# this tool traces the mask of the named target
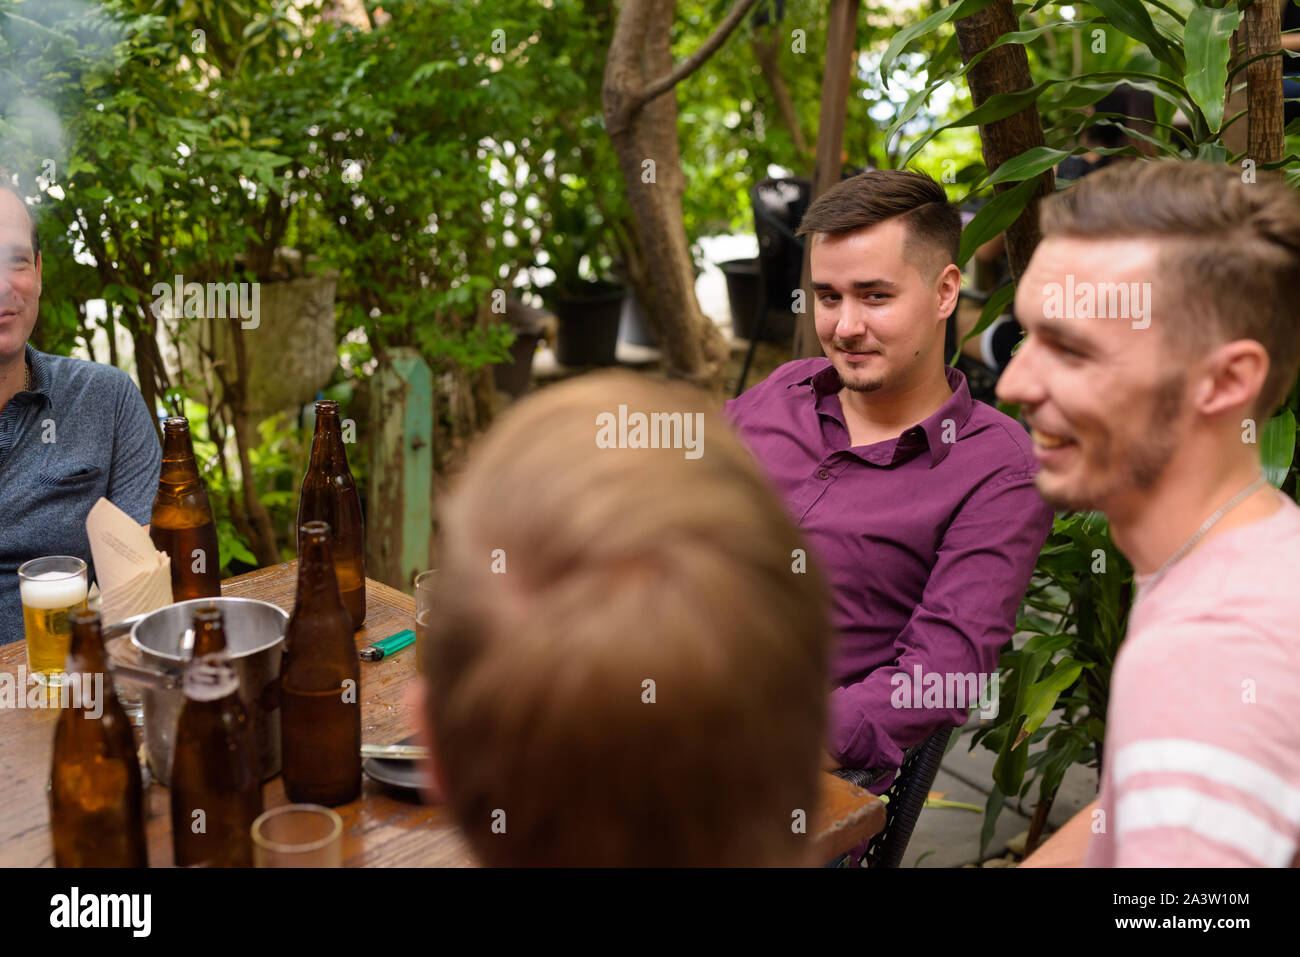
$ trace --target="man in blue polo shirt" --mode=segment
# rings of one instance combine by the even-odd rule
[[[0,176],[0,645],[24,638],[17,569],[25,560],[50,555],[73,555],[92,563],[84,521],[95,502],[104,496],[138,522],[148,523],[159,476],[161,452],[149,411],[137,387],[124,371],[92,362],[40,353],[26,343],[37,321],[41,283],[41,257],[35,224],[22,200]]]

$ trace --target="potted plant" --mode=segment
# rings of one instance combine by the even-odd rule
[[[558,321],[556,356],[559,363],[566,366],[608,366],[614,364],[621,314],[627,286],[613,275],[614,259],[607,229],[601,213],[591,208],[585,193],[563,190],[551,210],[550,235],[544,245],[547,266],[555,273],[555,282],[543,292]]]
[[[542,335],[542,327],[547,314],[544,310],[533,308],[517,297],[509,296],[506,303],[506,317],[514,337],[510,347],[510,361],[494,364],[493,369],[494,381],[498,391],[515,399],[526,392],[530,384],[533,361],[537,345]]]

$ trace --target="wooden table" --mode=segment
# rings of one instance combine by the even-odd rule
[[[344,821],[344,860],[346,866],[473,866],[470,849],[444,807],[425,805],[364,777],[362,797],[336,809]],[[57,710],[19,708],[0,712],[0,866],[53,866],[46,789]],[[409,736],[416,724],[404,701],[407,687],[415,679],[413,648],[379,662],[362,664],[362,743],[391,744]],[[818,857],[828,861],[882,830],[885,816],[884,806],[877,798],[831,774],[824,774],[819,812],[810,826],[818,846]],[[359,648],[413,625],[414,599],[376,581],[367,580],[367,620],[356,641]],[[223,582],[223,596],[263,599],[291,612],[296,584],[296,562],[260,569]],[[173,864],[168,789],[155,784],[148,792],[146,827],[151,867]],[[0,672],[16,676],[26,661],[24,641],[0,647]],[[264,804],[267,809],[288,803],[280,776],[264,785]]]

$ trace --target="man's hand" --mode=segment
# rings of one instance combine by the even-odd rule
[[[824,771],[832,771],[842,767],[842,763],[837,759],[830,755],[830,753],[824,750],[822,757],[822,766]]]
[[[1021,863],[1018,867],[1082,867],[1091,835],[1091,818],[1097,802],[1095,800],[1078,813],[1057,831],[1052,837]]]

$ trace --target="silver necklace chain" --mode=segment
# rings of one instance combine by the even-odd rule
[[[1141,595],[1144,596],[1152,590],[1174,564],[1184,557],[1209,531],[1212,527],[1234,508],[1265,484],[1266,478],[1262,473],[1257,479],[1208,517],[1191,537],[1159,568],[1142,590]]]

